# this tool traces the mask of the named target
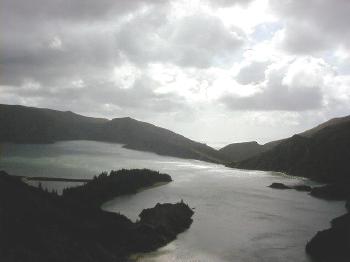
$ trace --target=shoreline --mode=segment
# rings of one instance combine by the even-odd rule
[[[75,178],[69,178],[51,177],[22,177],[22,178],[27,180],[28,181],[44,181],[61,182],[83,182],[85,183],[90,181],[93,179]]]
[[[137,189],[136,193],[137,193],[153,188],[165,185],[170,183],[171,182],[173,181],[169,181],[167,182],[157,182],[149,186],[141,187],[138,189]]]
[[[120,213],[105,211],[91,203],[80,201],[79,195],[87,192],[94,193],[94,187],[91,187],[91,183],[99,189],[106,189],[98,192],[109,190],[115,183],[133,186],[142,184],[132,182],[136,179],[145,182],[145,177],[150,176],[150,180],[164,179],[165,175],[172,179],[169,175],[146,169],[138,170],[127,170],[111,171],[110,176],[103,173],[86,185],[82,186],[84,190],[69,197],[45,190],[25,183],[26,176],[11,176],[4,171],[0,171],[0,192],[2,197],[7,203],[0,205],[7,219],[3,221],[5,230],[2,235],[9,240],[9,246],[15,255],[14,261],[37,261],[50,261],[58,256],[56,250],[63,250],[63,258],[69,257],[68,261],[103,261],[107,262],[118,261],[129,261],[128,257],[136,253],[152,252],[176,239],[177,235],[188,229],[192,223],[193,210],[183,202],[158,204],[151,208],[143,209],[139,215],[140,220],[135,223]],[[0,260],[8,258],[6,253],[0,248]],[[147,188],[161,185],[166,183],[159,182]],[[36,246],[32,247],[31,244],[35,238]],[[11,233],[17,237],[9,238]]]

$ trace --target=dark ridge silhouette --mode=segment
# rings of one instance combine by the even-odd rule
[[[219,152],[220,152],[226,156],[229,161],[234,162],[241,161],[248,158],[265,151],[263,145],[261,145],[255,141],[250,141],[252,142],[248,142],[236,143],[230,144],[220,149]]]
[[[139,121],[128,117],[122,118],[116,118],[111,120],[100,118],[85,117],[71,112],[67,112],[14,105],[0,105],[0,142],[27,143],[52,143],[57,141],[78,140],[91,140],[109,142],[124,144],[124,148],[153,152],[158,154],[220,163],[224,161],[223,156],[216,150],[204,144],[196,142],[166,129],[144,122]]]
[[[0,262],[63,262],[107,262],[126,261],[128,256],[133,253],[155,250],[173,240],[177,234],[187,229],[192,222],[193,211],[184,202],[173,204],[159,204],[155,207],[143,211],[139,221],[134,223],[121,214],[107,212],[95,207],[88,207],[69,200],[54,193],[50,193],[23,183],[20,178],[11,176],[0,170]]]
[[[253,157],[242,161],[238,163],[233,163],[229,166],[245,169],[251,169],[283,172],[292,175],[305,177],[324,182],[341,182],[350,183],[349,168],[350,144],[350,121],[345,121],[330,125],[315,132],[312,136],[308,137],[297,135],[283,141],[271,149]]]
[[[239,162],[251,158],[271,149],[280,144],[286,141],[291,138],[287,138],[283,139],[277,140],[263,144],[260,144],[255,141],[229,144],[218,151],[223,154],[226,159],[231,162]],[[296,135],[303,137],[313,137],[317,132],[322,130],[328,127],[333,126],[338,124],[350,122],[350,116],[346,116],[344,117],[334,118],[319,125],[311,129],[305,131]]]
[[[159,173],[159,172],[147,169],[132,169],[130,170],[124,169],[116,171],[112,171],[108,174],[104,172],[97,176],[92,180],[83,185],[75,187],[71,187],[63,190],[63,198],[85,205],[93,207],[98,207],[103,203],[111,199],[121,195],[136,193],[138,189],[151,186],[157,183],[167,183],[172,181],[171,177],[167,174]]]
[[[319,131],[327,127],[337,125],[343,123],[345,123],[350,122],[350,114],[349,116],[334,118],[327,121],[313,128],[300,133],[300,135],[307,137],[311,137]]]
[[[333,184],[330,184],[318,187],[315,187],[311,190],[310,194],[315,197],[328,200],[343,200],[350,199],[350,185],[347,183],[337,183]]]

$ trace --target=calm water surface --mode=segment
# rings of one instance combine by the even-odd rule
[[[105,203],[103,209],[122,213],[135,221],[142,209],[152,207],[158,202],[175,202],[182,199],[195,209],[194,222],[189,230],[179,235],[177,239],[168,245],[152,253],[135,255],[137,261],[194,261],[283,262],[310,261],[304,251],[305,243],[319,230],[328,227],[331,219],[345,212],[344,203],[340,201],[335,202],[316,199],[303,192],[291,190],[276,190],[266,187],[273,182],[281,182],[289,184],[305,183],[312,184],[312,182],[271,172],[247,171],[227,168],[223,166],[198,161],[159,156],[155,154],[124,149],[121,145],[86,141],[72,141],[45,145],[3,145],[0,160],[0,168],[16,175],[88,178],[105,170],[124,168],[149,168],[170,174],[174,181],[168,184],[143,191],[135,195],[124,196]],[[45,186],[59,190],[75,183],[47,182]]]

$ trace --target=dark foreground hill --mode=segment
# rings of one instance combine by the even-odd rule
[[[350,182],[349,166],[350,152],[350,121],[341,121],[341,122],[327,126],[316,131],[310,136],[295,135],[292,137],[284,140],[271,149],[264,152],[253,157],[231,165],[238,168],[262,170],[283,172],[292,175],[305,177],[324,182]]]
[[[46,192],[39,188],[31,187],[24,183],[17,177],[11,176],[0,170],[0,262],[49,262],[109,262],[126,261],[126,257],[132,253],[150,251],[168,243],[174,239],[177,234],[187,229],[192,222],[193,211],[184,203],[170,204],[158,204],[153,208],[142,211],[140,215],[140,221],[134,223],[121,214],[106,212],[100,209],[79,205],[75,202],[55,194]]]
[[[124,147],[131,149],[153,152],[162,155],[166,155],[184,158],[195,159],[213,162],[222,162],[222,155],[216,150],[204,144],[196,142],[166,129],[144,122],[138,121],[129,117],[123,118],[116,118],[111,120],[100,118],[87,117],[70,112],[65,112],[53,110],[13,105],[0,105],[0,142],[29,143],[52,143],[57,141],[78,140],[91,140],[118,143],[124,144]]]

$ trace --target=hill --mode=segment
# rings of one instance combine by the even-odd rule
[[[319,131],[327,127],[339,124],[344,123],[350,122],[350,114],[349,116],[334,118],[327,121],[313,128],[308,130],[301,133],[299,134],[306,137],[310,137],[312,136]]]
[[[251,169],[283,172],[291,175],[307,177],[316,180],[328,182],[350,181],[350,176],[348,170],[349,169],[350,145],[350,121],[341,121],[336,123],[329,125],[314,131],[311,136],[295,135],[290,138],[284,140],[272,148],[262,153],[248,159],[242,161],[237,164],[232,164],[231,166],[244,169]]]
[[[234,143],[230,144],[220,149],[219,152],[223,154],[225,158],[232,162],[237,162],[245,160],[251,158],[271,149],[280,144],[291,138],[282,139],[273,141],[263,144],[259,144],[253,140],[252,142]],[[310,138],[314,135],[319,131],[323,130],[325,128],[339,124],[344,123],[350,122],[350,115],[345,117],[333,118],[313,128],[298,134],[297,135]]]
[[[14,105],[0,105],[0,142],[27,143],[52,143],[57,141],[78,140],[91,140],[124,144],[124,148],[153,152],[162,155],[168,155],[183,158],[194,159],[212,162],[222,162],[224,157],[216,150],[204,144],[196,142],[166,129],[144,122],[127,117],[123,118],[115,118],[111,120],[100,118],[95,118],[83,116],[69,111],[64,112],[55,110],[37,108]]]
[[[264,151],[264,147],[255,141],[250,141],[252,142],[248,142],[236,143],[230,144],[220,149],[219,148],[219,152],[225,155],[231,162],[241,161],[248,158],[252,156],[260,153]]]

